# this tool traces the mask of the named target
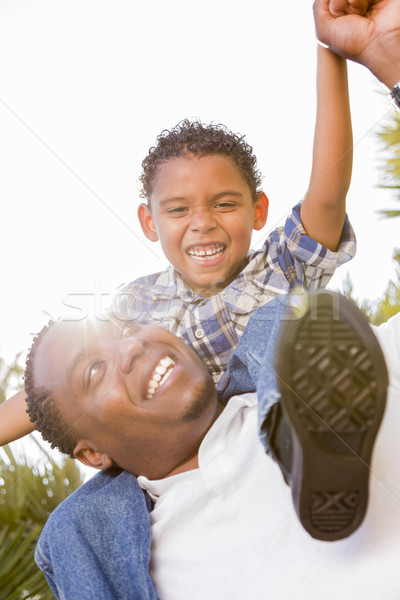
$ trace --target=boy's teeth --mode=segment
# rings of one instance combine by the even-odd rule
[[[165,355],[160,361],[154,370],[148,385],[146,396],[146,399],[151,399],[154,395],[156,391],[168,378],[171,372],[173,367],[175,366],[175,362],[169,357]]]
[[[211,256],[216,256],[224,251],[224,246],[218,245],[217,245],[210,248],[210,247],[206,249],[202,248],[193,247],[191,248],[187,251],[190,256],[198,258],[202,258],[206,257],[207,258]]]

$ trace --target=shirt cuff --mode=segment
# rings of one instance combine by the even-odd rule
[[[306,264],[317,267],[328,269],[345,263],[352,259],[356,252],[356,237],[347,215],[346,216],[338,248],[335,252],[328,249],[308,236],[301,221],[300,214],[301,201],[292,210],[291,214],[286,221],[283,232],[288,249],[296,259]]]

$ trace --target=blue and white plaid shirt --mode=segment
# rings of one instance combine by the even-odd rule
[[[344,226],[338,250],[333,252],[308,237],[301,223],[299,202],[292,210],[284,225],[271,232],[260,250],[249,252],[241,272],[227,287],[210,297],[201,296],[195,293],[171,266],[164,271],[143,277],[125,286],[118,291],[115,300],[115,307],[120,314],[126,315],[131,319],[164,327],[185,340],[202,359],[209,369],[220,394],[224,389],[228,379],[223,376],[227,369],[228,361],[242,334],[253,311],[259,306],[279,295],[303,288],[318,288],[326,286],[337,267],[348,261],[355,255],[356,247],[355,235],[347,217]]]

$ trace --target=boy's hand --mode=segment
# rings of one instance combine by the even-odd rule
[[[371,0],[330,0],[329,5],[329,10],[332,16],[336,17],[343,16],[349,14],[354,14],[365,15],[368,9]]]
[[[353,0],[349,2],[342,0],[316,0],[314,4],[314,15],[318,39],[336,53],[342,56],[363,64],[372,71],[377,78],[391,88],[400,80],[400,0]]]

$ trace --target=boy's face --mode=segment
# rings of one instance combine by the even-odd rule
[[[35,385],[52,390],[63,418],[68,425],[73,427],[80,440],[75,455],[91,466],[107,466],[111,463],[94,464],[90,459],[95,452],[103,453],[123,468],[137,475],[143,474],[151,478],[163,477],[177,469],[191,456],[195,456],[202,439],[217,415],[218,407],[214,385],[206,368],[194,352],[183,342],[167,331],[158,327],[134,325],[121,331],[121,326],[111,321],[61,322],[52,327],[44,337],[35,356],[34,369]]]
[[[241,269],[250,246],[252,230],[262,228],[266,222],[268,203],[265,194],[260,194],[254,203],[250,188],[232,160],[222,155],[211,155],[203,157],[183,157],[170,159],[162,166],[156,177],[149,207],[143,204],[139,207],[139,218],[145,235],[153,241],[160,240],[164,252],[168,260],[194,290],[203,295],[212,295],[229,284]]]

